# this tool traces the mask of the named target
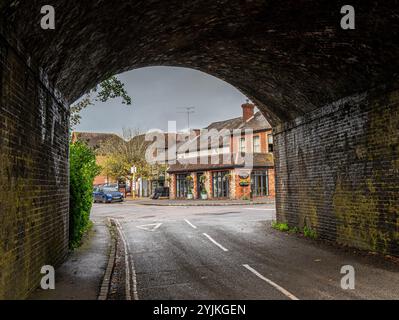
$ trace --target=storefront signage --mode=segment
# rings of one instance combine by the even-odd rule
[[[250,185],[250,177],[248,176],[239,176],[239,185],[243,187],[246,187]]]

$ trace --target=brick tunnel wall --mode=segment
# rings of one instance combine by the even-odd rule
[[[313,108],[397,77],[398,64],[396,38],[399,26],[389,4],[376,6],[369,0],[359,11],[359,21],[362,26],[354,32],[338,30],[339,12],[331,2],[329,11],[317,1],[291,1],[283,7],[277,2],[248,1],[226,6],[224,2],[208,1],[208,10],[201,0],[177,10],[181,3],[173,0],[167,7],[160,1],[142,2],[138,8],[123,1],[57,1],[57,25],[69,26],[45,33],[38,26],[38,7],[42,0],[0,2],[13,4],[2,16],[9,27],[48,72],[51,80],[72,101],[107,75],[138,67],[161,64],[191,67],[217,76],[246,93],[274,123],[291,120],[302,114],[307,115],[275,128],[276,183],[278,219],[294,226],[307,225],[317,230],[319,237],[344,244],[398,255],[398,166],[398,91],[374,93],[346,99],[312,112]],[[25,55],[9,47],[18,48],[18,44],[0,39],[0,299],[25,297],[39,283],[41,266],[47,264],[57,265],[67,254],[68,228],[68,115],[66,107]],[[134,33],[128,26],[132,24],[141,29]],[[81,35],[81,41],[76,42],[76,34]],[[136,24],[144,19],[149,23]],[[194,32],[188,31],[191,24]]]
[[[68,109],[54,95],[54,91],[48,88],[43,78],[39,79],[39,72],[19,50],[10,49],[11,39],[0,38],[0,182],[0,299],[13,299],[26,297],[39,283],[41,278],[40,270],[43,265],[58,265],[66,256],[68,249],[68,208],[69,204],[68,151]],[[14,43],[12,47],[18,47]]]
[[[276,160],[277,216],[279,221],[298,227],[308,226],[316,230],[320,238],[338,242],[345,245],[399,256],[399,90],[390,90],[381,93],[374,92],[347,98],[317,110],[304,117],[275,128]]]

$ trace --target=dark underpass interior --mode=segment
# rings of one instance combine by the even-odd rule
[[[315,228],[322,239],[384,254],[399,255],[399,128],[398,53],[399,19],[397,2],[353,1],[352,5],[356,8],[356,30],[343,30],[340,26],[342,4],[312,0],[305,1],[289,0],[281,2],[257,1],[123,1],[83,1],[55,0],[56,26],[54,30],[43,30],[40,26],[40,10],[45,1],[5,1],[0,3],[0,74],[1,78],[0,151],[0,257],[0,298],[23,298],[37,285],[40,275],[32,271],[49,262],[57,266],[66,257],[68,245],[68,127],[69,105],[97,84],[111,75],[137,68],[156,65],[183,66],[203,71],[230,83],[254,101],[273,126],[275,146],[277,219],[293,226]]]

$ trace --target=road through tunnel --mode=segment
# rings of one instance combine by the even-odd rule
[[[0,250],[0,297],[24,297],[37,284],[39,265],[59,263],[67,253],[68,211],[68,105],[110,75],[142,67],[159,65],[188,67],[208,73],[228,82],[252,99],[274,127],[276,172],[277,218],[293,226],[313,228],[320,238],[360,248],[399,256],[399,133],[398,47],[395,41],[399,35],[398,3],[394,1],[388,4],[374,1],[352,1],[356,11],[356,30],[343,30],[340,26],[342,4],[338,1],[326,3],[311,0],[274,2],[266,1],[111,1],[52,1],[56,14],[54,31],[40,28],[40,8],[49,1],[1,1],[0,50],[1,99],[0,176],[0,220],[2,228]]]

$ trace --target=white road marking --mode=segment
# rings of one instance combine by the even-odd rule
[[[263,208],[264,209],[256,208],[244,208],[245,210],[249,210],[264,211],[275,211],[275,209]]]
[[[243,265],[246,269],[250,271],[258,277],[272,286],[289,298],[292,300],[299,300],[298,298],[288,291],[282,287],[262,275],[254,269],[248,265],[246,264],[247,265]]]
[[[191,223],[191,222],[186,219],[184,221],[194,229],[197,229],[197,227]]]
[[[225,252],[226,252],[230,251],[217,242],[211,237],[208,234],[204,233],[202,234],[207,237],[210,241],[216,245]]]
[[[128,242],[126,240],[121,226],[118,220],[114,219],[115,222],[119,233],[120,233],[121,238],[124,245],[125,258],[126,274],[125,281],[126,279],[126,292],[127,300],[132,300],[131,297],[130,278],[131,277],[133,285],[132,292],[133,290],[133,299],[135,300],[139,300],[137,288],[137,279],[134,262],[131,256],[129,254],[130,251]],[[129,265],[130,263],[132,274],[130,277],[130,271]]]
[[[155,224],[151,224],[138,226],[135,227],[143,230],[144,230],[153,232],[157,230],[162,224],[163,223],[159,223]]]

